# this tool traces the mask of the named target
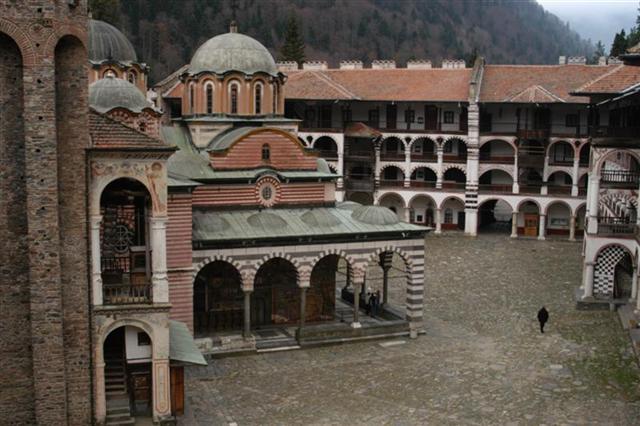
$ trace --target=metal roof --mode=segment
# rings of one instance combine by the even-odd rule
[[[89,87],[89,105],[97,111],[103,113],[107,112],[115,108],[124,108],[135,113],[139,113],[146,109],[150,109],[157,112],[152,104],[147,100],[145,96],[136,86],[124,79],[108,76],[92,83]]]
[[[186,325],[181,322],[173,320],[169,320],[169,336],[170,340],[169,351],[169,358],[172,360],[191,364],[202,365],[208,365],[201,353],[198,349],[190,332]]]
[[[105,22],[97,20],[89,20],[89,29],[88,33],[89,37],[89,59],[93,62],[99,62],[111,60],[125,63],[137,61],[137,57],[134,47],[124,34],[117,28]]]
[[[389,224],[373,224],[363,222],[355,218],[351,210],[332,207],[328,208],[320,208],[275,209],[259,210],[233,210],[201,211],[195,210],[193,214],[193,241],[218,242],[245,240],[251,241],[284,238],[303,238],[310,239],[331,236],[338,236],[348,240],[353,240],[354,235],[410,232],[427,233],[429,228],[397,221]]]

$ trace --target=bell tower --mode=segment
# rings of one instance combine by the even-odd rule
[[[91,424],[91,410],[89,289],[87,266],[86,162],[84,149],[89,147],[87,93],[87,0],[40,0],[28,1],[0,0],[0,140],[0,237],[4,246],[0,253],[0,338],[2,345],[3,372],[0,376],[0,415],[2,420],[20,424]]]

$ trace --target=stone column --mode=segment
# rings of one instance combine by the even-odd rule
[[[437,157],[437,172],[436,189],[442,189],[443,181],[443,150],[442,146],[438,145],[436,149]]]
[[[243,316],[243,337],[246,339],[251,337],[251,295],[253,291],[253,288],[243,288],[244,301]]]
[[[338,151],[338,160],[337,164],[338,172],[341,176],[337,181],[336,189],[339,190],[343,190],[344,188],[344,176],[346,176],[346,174],[344,168],[344,155],[342,151],[344,148],[344,144],[342,144],[342,147],[340,151]]]
[[[584,282],[583,288],[584,290],[582,299],[593,297],[593,290],[594,268],[594,263],[590,262],[585,262],[585,272],[583,278]]]
[[[106,417],[106,400],[105,377],[105,371],[104,373],[105,365],[103,356],[96,356],[94,367],[95,377],[94,375],[95,407],[95,417],[97,424],[104,424]],[[102,351],[102,348],[96,348],[95,352]]]
[[[388,302],[388,275],[389,269],[390,268],[382,266],[383,272],[383,289],[382,306],[386,306]]]
[[[575,241],[576,216],[575,215],[571,215],[570,217],[569,234],[569,241]]]
[[[579,195],[578,181],[579,173],[579,156],[576,156],[574,159],[572,171],[572,183],[571,196],[576,197]]]
[[[306,297],[307,287],[300,287],[300,313],[299,328],[298,332],[301,333],[304,327],[306,315]]]
[[[171,415],[170,392],[170,381],[169,358],[163,358],[161,359],[154,359],[152,363],[153,405],[153,418],[157,421],[164,419],[168,419]]]
[[[411,151],[409,147],[408,147],[406,148],[405,149],[405,157],[404,178],[404,185],[405,189],[410,187],[411,179]]]
[[[539,218],[539,233],[538,240],[545,240],[545,236],[546,216],[540,213]]]
[[[442,209],[440,208],[436,208],[436,217],[435,219],[436,223],[436,227],[435,234],[441,234],[442,230]]]
[[[92,269],[91,273],[92,279],[92,300],[94,306],[103,305],[103,296],[101,272],[101,257],[100,234],[100,230],[102,219],[102,215],[93,215],[90,219],[90,233],[91,255],[91,265]]]
[[[510,237],[513,238],[517,238],[518,236],[518,225],[517,227],[518,221],[518,213],[519,212],[516,211],[512,212],[512,228]]]
[[[351,324],[351,328],[361,328],[361,325],[359,321],[359,305],[360,293],[362,289],[364,282],[364,276],[354,275],[353,283],[354,295],[354,306],[353,321]]]
[[[634,300],[637,298],[638,288],[638,272],[637,267],[633,268],[632,283],[632,292],[629,301]]]
[[[589,182],[587,208],[588,219],[587,224],[587,232],[591,234],[597,233],[598,223],[597,225],[598,216],[599,212],[598,211],[600,176],[594,174],[589,177]]]
[[[167,217],[154,217],[150,218],[151,236],[152,277],[153,293],[152,299],[154,303],[169,303],[168,281],[166,257],[166,227]]]
[[[515,195],[519,193],[519,179],[518,172],[519,174],[518,165],[518,156],[516,151],[514,149],[514,161],[513,180],[512,191]]]
[[[379,143],[377,144],[376,144],[374,148],[375,160],[374,170],[375,188],[378,188],[380,184],[380,166],[381,168],[380,152],[381,148]]]

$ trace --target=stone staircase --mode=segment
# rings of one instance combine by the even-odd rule
[[[131,425],[135,424],[135,419],[131,416],[129,395],[127,391],[126,376],[123,360],[119,359],[106,360],[105,371],[106,412],[106,425]]]

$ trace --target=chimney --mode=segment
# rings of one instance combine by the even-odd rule
[[[284,72],[291,71],[295,71],[299,69],[297,62],[293,61],[284,61],[280,62],[277,62],[277,67],[279,71]]]
[[[394,60],[375,60],[373,61],[372,62],[372,69],[394,69],[396,68],[396,64]]]
[[[585,65],[586,63],[586,57],[584,56],[569,56],[567,59],[567,64],[570,65]]]
[[[601,66],[606,66],[607,64],[607,57],[605,56],[600,56],[598,59],[598,65]]]
[[[464,60],[460,59],[443,59],[442,62],[442,68],[445,69],[462,69],[466,68],[466,64]]]
[[[229,32],[232,33],[236,33],[238,32],[238,28],[237,24],[235,20],[232,20],[230,23]]]
[[[358,60],[342,60],[344,61],[340,61],[339,68],[341,69],[350,70],[359,69],[363,69],[363,62]]]
[[[303,69],[306,70],[326,70],[328,69],[328,65],[326,61],[308,61],[303,63]]]
[[[422,59],[415,59],[413,60],[409,60],[407,63],[407,69],[430,69],[432,68],[432,64],[430,60]]]
[[[566,56],[559,56],[558,64],[561,65],[565,65],[566,63]]]

